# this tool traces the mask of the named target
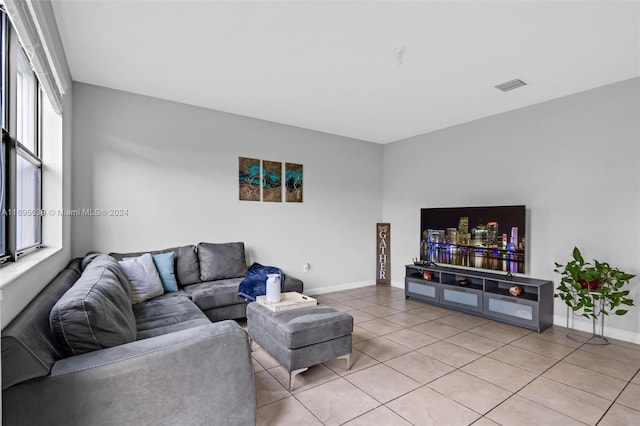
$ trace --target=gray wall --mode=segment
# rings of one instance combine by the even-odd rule
[[[626,81],[386,145],[384,149],[384,181],[383,218],[392,224],[392,266],[395,270],[394,285],[402,285],[399,270],[418,254],[420,231],[419,208],[524,204],[528,215],[527,244],[529,252],[528,276],[559,281],[559,276],[553,273],[554,261],[564,262],[569,259],[573,246],[579,246],[586,258],[603,260],[634,274],[640,274],[640,123],[640,78]],[[640,309],[636,306],[626,316],[607,318],[605,328],[607,335],[640,342]],[[566,306],[555,300],[555,323],[564,324]],[[640,278],[631,282],[636,304],[640,305]],[[590,323],[576,322],[575,327],[590,329]]]
[[[522,204],[527,205],[528,276],[559,281],[552,262],[567,260],[574,245],[579,245],[586,257],[603,259],[632,273],[640,273],[640,234],[639,107],[640,79],[634,79],[382,146],[77,83],[74,87],[73,199],[75,208],[125,208],[130,212],[126,217],[73,217],[72,245],[75,256],[90,250],[143,250],[202,241],[246,241],[251,261],[275,264],[305,280],[308,290],[322,291],[374,283],[374,224],[379,221],[392,222],[392,278],[394,285],[402,286],[403,266],[418,253],[420,208],[427,207]],[[238,202],[237,163],[238,156],[303,163],[305,168],[305,202],[301,204]],[[637,307],[626,316],[606,318],[607,335],[640,343],[640,318]],[[564,325],[565,306],[556,300],[555,322]],[[638,277],[632,283],[632,295],[640,306]],[[312,270],[304,275],[301,265],[311,262]],[[588,329],[589,323],[576,321],[574,327]]]
[[[370,284],[375,275],[375,226],[382,214],[382,146],[360,141],[180,104],[74,82],[74,100],[73,203],[75,208],[127,209],[129,215],[122,217],[72,217],[72,245],[74,255],[82,255],[91,250],[106,251],[149,250],[203,241],[212,242],[245,241],[251,261],[280,266],[287,272],[304,279],[306,290],[325,289]],[[304,165],[304,202],[299,204],[238,201],[238,160],[240,156],[275,161],[299,163]],[[311,263],[311,271],[303,274],[303,264]]]

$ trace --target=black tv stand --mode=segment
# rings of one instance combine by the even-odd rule
[[[553,281],[536,279],[508,274],[486,272],[446,266],[425,266],[413,264],[406,265],[405,288],[405,298],[413,299],[520,326],[541,332],[553,324]],[[509,293],[509,288],[515,285],[520,286],[520,293],[517,297]]]

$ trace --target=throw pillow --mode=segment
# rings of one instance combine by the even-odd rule
[[[159,275],[165,293],[174,292],[178,291],[178,287],[174,271],[174,259],[175,255],[172,251],[167,253],[157,254],[153,254],[152,258]]]
[[[132,301],[134,304],[143,302],[150,299],[164,294],[164,289],[151,254],[147,253],[138,257],[125,260],[119,262],[120,265],[128,279],[131,285],[132,293]]]
[[[197,249],[198,257],[200,264],[200,273],[202,281],[210,281],[244,277],[247,272],[244,243],[240,242],[222,243],[218,244],[208,243],[199,243]]]

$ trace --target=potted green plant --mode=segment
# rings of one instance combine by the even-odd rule
[[[585,261],[579,249],[575,247],[572,253],[572,259],[565,264],[555,263],[554,272],[560,273],[562,278],[554,296],[562,299],[573,312],[594,320],[601,315],[608,315],[612,312],[616,315],[625,315],[628,311],[627,307],[635,305],[633,299],[626,297],[631,293],[623,288],[635,275],[629,274],[611,266],[606,262],[595,260],[593,264]]]

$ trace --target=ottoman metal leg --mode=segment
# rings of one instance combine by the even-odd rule
[[[346,369],[347,371],[350,370],[351,363],[350,359],[351,353],[345,355],[337,357],[337,359],[345,359],[347,362],[347,367]]]
[[[299,369],[289,372],[289,378],[288,389],[291,393],[292,389],[292,382],[296,375],[303,372],[308,370],[308,368],[303,368]]]

